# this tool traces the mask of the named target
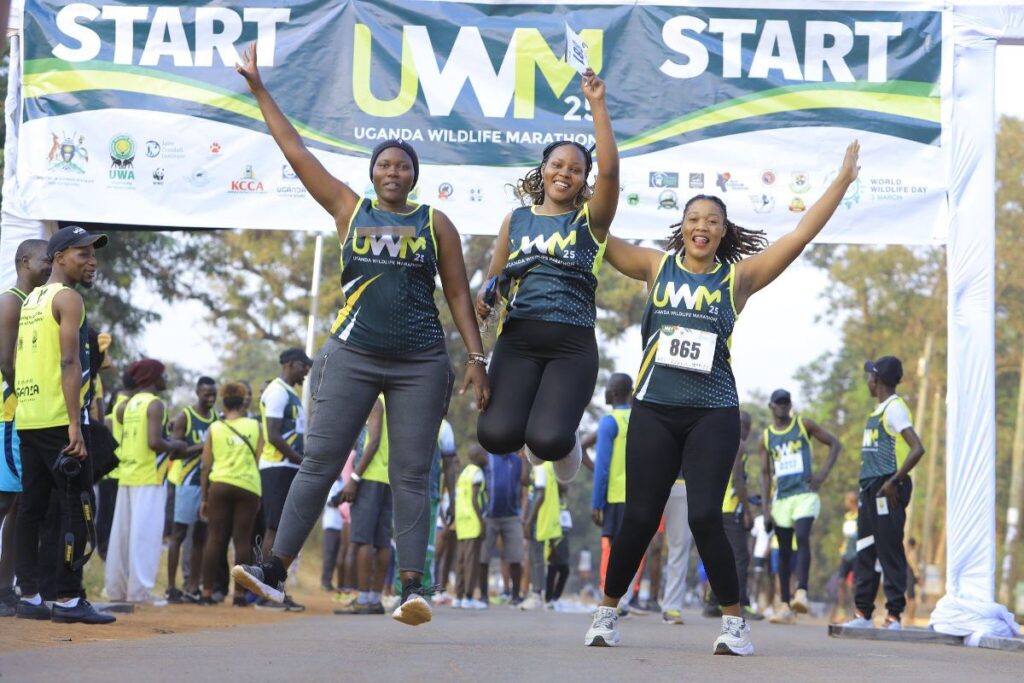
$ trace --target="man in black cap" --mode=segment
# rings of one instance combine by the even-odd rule
[[[84,554],[87,537],[95,544],[95,534],[87,521],[93,516],[91,496],[92,468],[83,431],[90,401],[89,350],[84,300],[75,287],[91,287],[96,273],[96,250],[107,244],[106,235],[93,235],[78,226],[67,226],[50,238],[46,254],[52,259],[52,274],[44,286],[36,288],[24,301],[20,314],[13,380],[17,401],[15,417],[21,444],[23,493],[17,527],[17,575],[22,597],[17,606],[17,617],[97,624],[114,622],[114,616],[99,613],[83,598],[82,569],[89,556]],[[50,557],[50,548],[40,549],[40,530],[53,494],[59,496],[62,547],[55,578],[57,599],[51,611],[41,599],[39,557]]]
[[[270,383],[261,395],[260,406],[264,443],[259,463],[262,485],[262,510],[265,532],[263,547],[264,556],[269,557],[289,489],[303,457],[306,416],[298,389],[312,368],[312,361],[302,348],[288,348],[280,354],[281,374]],[[300,612],[302,608],[288,599],[283,607]],[[262,600],[257,606],[268,608],[281,608],[277,604]]]
[[[863,438],[858,511],[857,558],[855,565],[855,617],[846,626],[873,628],[872,614],[880,580],[875,563],[881,564],[887,613],[883,629],[901,629],[900,619],[906,603],[907,562],[903,542],[906,513],[912,490],[909,474],[924,454],[923,445],[913,427],[910,410],[904,400],[894,392],[903,375],[901,360],[889,355],[865,364],[868,388],[879,404],[868,418]]]

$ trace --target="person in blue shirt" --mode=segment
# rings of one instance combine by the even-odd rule
[[[485,471],[485,489],[487,496],[483,512],[486,535],[480,558],[480,584],[482,598],[486,603],[488,594],[489,561],[494,555],[499,536],[502,542],[501,559],[509,564],[511,591],[511,605],[518,605],[523,601],[520,592],[524,554],[525,536],[521,508],[523,486],[528,483],[529,468],[525,466],[518,452],[500,455],[488,453]]]
[[[633,386],[631,378],[623,373],[614,373],[609,379],[605,393],[606,404],[612,407],[612,412],[603,416],[599,422],[596,437],[592,502],[592,520],[602,529],[601,584],[603,588],[612,541],[621,526],[625,505],[625,441],[632,400]]]

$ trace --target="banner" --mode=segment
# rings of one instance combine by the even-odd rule
[[[550,142],[565,138],[593,145],[593,128],[576,69],[565,62],[567,34],[579,34],[591,66],[607,83],[607,99],[622,159],[620,203],[613,231],[624,236],[663,237],[694,193],[718,194],[736,223],[767,229],[772,237],[791,229],[832,179],[850,139],[860,138],[862,171],[821,240],[836,242],[932,243],[944,237],[946,169],[942,151],[945,80],[942,3],[884,3],[902,11],[864,11],[864,3],[779,3],[547,4],[299,0],[158,3],[26,1],[23,112],[18,171],[25,205],[34,218],[191,227],[328,229],[333,221],[307,194],[273,142],[235,64],[249,41],[258,40],[260,69],[270,92],[326,167],[360,194],[371,194],[367,154],[382,138],[403,137],[416,147],[423,165],[415,198],[444,210],[463,233],[496,233],[504,215],[519,203],[512,189]]]

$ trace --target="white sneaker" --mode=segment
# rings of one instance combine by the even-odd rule
[[[451,603],[451,608],[456,609],[462,609],[463,607],[464,600],[459,598],[455,598]]]
[[[553,462],[554,469],[558,482],[564,484],[568,484],[574,480],[580,468],[582,461],[582,451],[578,434],[573,447],[567,455],[561,459]]]
[[[539,595],[535,593],[531,593],[519,606],[519,609],[524,610],[534,610],[543,608],[544,604]]]
[[[796,616],[789,605],[783,604],[784,605],[769,618],[769,622],[775,624],[796,624]]]
[[[872,620],[859,615],[841,625],[852,628],[874,628],[874,624]]]
[[[721,634],[714,643],[713,654],[718,655],[748,656],[754,654],[754,647],[750,640],[750,630],[743,617],[725,616],[724,614]]]
[[[472,599],[468,601],[469,605],[467,606],[464,601],[464,608],[476,610],[484,610],[489,608],[488,603],[478,599]]]
[[[805,614],[809,612],[807,593],[805,589],[798,589],[795,594],[790,604],[793,612],[800,614]]]
[[[618,618],[617,608],[611,607],[599,606],[595,612],[592,624],[585,637],[585,646],[610,647],[618,645],[621,637],[616,629]]]
[[[887,630],[902,630],[902,626],[900,621],[895,619],[890,619],[886,618],[883,628]]]

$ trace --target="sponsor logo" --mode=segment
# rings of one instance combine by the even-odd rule
[[[451,183],[443,182],[438,187],[438,200],[449,200],[454,193],[454,189]]]
[[[216,156],[220,154],[222,150],[222,148],[219,142],[213,141],[209,146],[209,154],[212,156]]]
[[[705,173],[689,173],[689,188],[694,189],[703,189],[705,186]]]
[[[627,204],[630,206],[636,206],[639,204],[640,198],[637,193],[631,193],[627,195]]]
[[[84,174],[85,170],[82,166],[90,161],[88,152],[84,146],[85,137],[76,133],[71,136],[58,137],[55,133],[51,133],[52,139],[52,145],[47,157],[50,171],[63,171]]]
[[[276,192],[279,196],[299,198],[304,197],[307,193],[305,187],[300,184],[297,175],[289,164],[286,163],[281,165],[281,178],[284,184],[280,185],[276,187]]]
[[[172,141],[165,140],[161,141],[151,139],[146,141],[145,146],[145,154],[148,158],[177,159],[185,159],[184,147]]]
[[[146,156],[150,158],[154,158],[160,155],[161,151],[161,146],[159,142],[155,140],[148,140],[146,143]]]
[[[660,209],[678,210],[678,199],[677,195],[674,191],[666,189],[660,193],[658,200],[659,208]]]
[[[847,189],[846,193],[841,201],[841,205],[847,209],[851,209],[854,204],[860,203],[861,193],[861,182],[858,177]],[[825,178],[824,183],[826,187],[834,181],[838,174],[838,170],[830,172]]]
[[[789,204],[788,208],[790,212],[798,213],[806,210],[806,206],[803,200],[799,197],[793,197]]]
[[[185,179],[188,183],[194,187],[206,187],[210,182],[209,174],[206,169],[200,167],[196,169],[188,176]]]
[[[721,172],[716,174],[716,179],[715,184],[724,194],[730,190],[742,191],[748,189],[747,185],[734,179],[730,172]]]
[[[765,214],[770,213],[774,210],[775,204],[775,198],[771,195],[763,193],[759,194],[754,194],[750,195],[751,204],[755,212],[759,214]]]
[[[137,149],[135,141],[129,134],[119,134],[111,139],[109,146],[109,153],[111,160],[111,166],[108,172],[109,178],[114,181],[131,183],[135,180],[134,163]]]
[[[263,182],[256,178],[252,164],[245,166],[244,172],[241,178],[231,181],[230,186],[230,191],[234,193],[262,193],[265,191]]]
[[[763,170],[761,176],[761,182],[763,186],[769,187],[774,185],[777,179],[776,173],[772,170]]]
[[[282,165],[281,170],[281,178],[285,180],[296,180],[299,178],[290,165],[286,163]]]
[[[795,194],[802,194],[807,192],[810,188],[810,177],[808,172],[804,171],[796,171],[791,174],[791,180],[788,188]]]
[[[660,172],[650,172],[649,177],[649,186],[655,188],[679,188],[679,173]]]
[[[153,185],[163,185],[165,177],[165,172],[164,168],[156,168],[152,173]]]
[[[482,188],[471,188],[469,191],[469,201],[474,202],[482,202]]]

